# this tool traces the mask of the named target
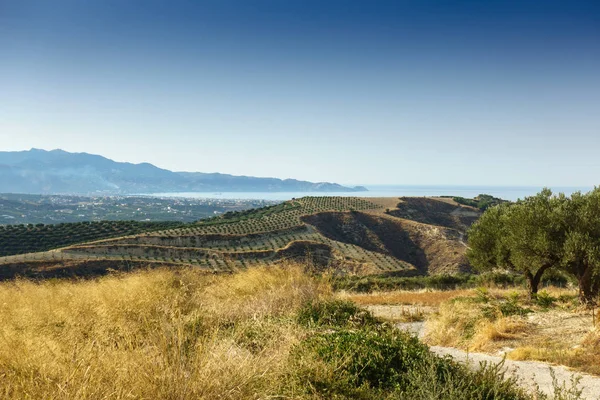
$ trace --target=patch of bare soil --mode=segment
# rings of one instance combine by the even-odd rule
[[[453,202],[445,201],[448,199],[419,197],[402,197],[394,209],[388,213],[396,217],[410,220],[422,223],[440,226],[457,230],[464,233],[481,215],[480,211],[471,207],[463,206]]]
[[[382,209],[377,209],[374,211],[384,211],[387,209],[391,210],[396,208],[399,202],[400,202],[400,198],[398,197],[381,197],[379,198],[364,198],[362,199],[367,200],[375,204],[379,205]]]
[[[330,239],[359,246],[365,249],[389,255],[413,265],[423,274],[466,272],[470,269],[465,256],[466,249],[462,241],[462,236],[459,232],[439,226],[428,225],[402,220],[385,215],[377,215],[360,212],[325,212],[303,217],[303,221],[313,226],[322,234]]]
[[[276,258],[279,260],[291,260],[304,261],[308,260],[312,264],[321,267],[327,266],[332,258],[332,251],[331,247],[325,244],[307,241],[292,241],[285,248],[281,249],[276,252]]]

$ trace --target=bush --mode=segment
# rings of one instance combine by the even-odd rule
[[[542,286],[548,286],[550,285],[560,287],[566,287],[570,284],[577,285],[577,281],[574,277],[570,276],[563,271],[556,269],[551,269],[546,271],[543,276],[541,282]]]
[[[519,286],[525,284],[526,280],[522,275],[518,275],[505,272],[495,271],[483,273],[475,277],[476,284],[483,286],[494,286],[498,287]]]
[[[518,387],[515,379],[505,379],[503,366],[482,366],[476,372],[451,360],[433,355],[417,338],[406,333],[390,328],[384,328],[353,330],[343,329],[333,332],[316,334],[303,341],[294,351],[294,361],[303,392],[318,397],[333,398],[386,399],[442,399],[446,400],[495,399],[526,399],[531,398]]]
[[[543,290],[536,295],[535,300],[536,304],[543,308],[549,308],[553,306],[554,304],[558,299],[557,298],[550,295],[547,291]]]
[[[341,327],[349,325],[362,326],[377,324],[378,320],[369,312],[358,307],[353,302],[338,300],[331,300],[329,301],[322,301],[310,302],[304,305],[300,310],[298,314],[298,324],[309,327],[320,326]]]
[[[349,394],[355,388],[366,386],[373,388],[407,387],[407,372],[422,364],[429,353],[429,349],[415,338],[401,331],[389,329],[371,330],[364,329],[355,331],[344,329],[331,333],[321,333],[307,339],[299,348],[299,352],[311,354],[319,360],[333,366],[339,375],[334,382],[327,381],[327,377],[314,376],[308,376],[314,386],[323,388],[333,386],[339,391]]]
[[[523,276],[502,272],[493,271],[481,274],[447,274],[428,276],[405,277],[389,276],[343,277],[339,277],[334,280],[333,284],[334,290],[344,290],[362,293],[368,293],[376,291],[409,290],[431,289],[440,290],[452,290],[462,288],[474,288],[479,286],[492,287],[499,287],[522,286],[526,283]]]

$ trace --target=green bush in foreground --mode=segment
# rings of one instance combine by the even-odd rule
[[[338,301],[309,303],[299,311],[298,320],[301,324],[318,328],[294,348],[291,354],[292,369],[295,373],[293,379],[297,391],[302,393],[301,397],[341,399],[349,398],[362,399],[389,399],[500,400],[532,399],[532,397],[519,387],[514,379],[506,378],[502,365],[481,365],[479,369],[472,370],[447,358],[438,357],[430,352],[427,346],[421,343],[416,337],[385,324],[373,324],[374,318],[349,303]]]
[[[298,373],[302,378],[307,394],[330,398],[387,399],[445,399],[450,400],[489,399],[504,400],[531,399],[529,395],[519,387],[514,379],[506,379],[501,366],[482,366],[477,371],[471,370],[446,358],[435,356],[415,337],[389,327],[380,327],[355,330],[345,328],[332,332],[322,332],[308,338],[299,345],[294,354]]]
[[[306,327],[317,326],[335,326],[339,327],[349,325],[365,326],[369,325],[373,325],[379,322],[372,314],[359,308],[353,302],[338,300],[313,302],[307,304],[299,311],[298,318],[298,323]]]

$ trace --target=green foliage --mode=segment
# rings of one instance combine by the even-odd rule
[[[486,304],[490,301],[490,297],[489,292],[487,288],[477,288],[475,291],[475,301],[477,302]]]
[[[522,276],[510,273],[494,271],[478,274],[462,274],[404,277],[375,275],[359,277],[360,276],[340,276],[335,278],[332,283],[335,290],[345,290],[354,292],[367,293],[375,291],[410,290],[430,289],[441,290],[451,290],[463,288],[473,288],[482,286],[487,287],[499,287],[522,286],[524,282],[524,278]]]
[[[474,198],[475,199],[470,199],[457,196],[451,198],[455,201],[460,204],[466,205],[480,209],[482,212],[493,206],[499,205],[500,204],[507,203],[507,201],[499,198],[494,197],[490,195],[485,194],[481,194]]]
[[[565,382],[560,383],[556,376],[554,369],[550,368],[549,370],[551,375],[554,395],[554,400],[580,400],[582,395],[583,391],[580,387],[580,382],[582,378],[580,375],[572,375],[569,384]]]
[[[353,303],[349,301],[335,300],[327,301],[311,302],[304,305],[300,310],[298,314],[298,323],[304,326],[339,326],[354,325],[363,326],[376,324],[378,321],[372,314],[358,307]]]
[[[519,302],[517,297],[513,297],[498,303],[498,309],[503,317],[506,317],[515,315],[522,316],[531,313],[532,311],[531,309],[521,306]]]
[[[580,292],[580,301],[589,304],[593,303],[600,290],[600,186],[587,194],[575,193],[570,198],[560,195],[561,205],[559,212],[561,225],[565,233],[561,256],[561,263],[564,269],[578,280]]]
[[[322,333],[312,336],[302,344],[302,351],[314,354],[319,360],[336,366],[340,379],[335,384],[340,389],[359,387],[365,385],[372,388],[391,388],[395,386],[405,387],[408,383],[406,373],[410,370],[416,368],[429,355],[429,350],[414,337],[400,331],[388,329],[371,329],[351,330],[344,329],[329,333]],[[327,388],[333,382],[322,382],[320,376],[312,376],[313,384],[317,387]]]
[[[549,308],[553,306],[556,301],[558,301],[558,298],[551,296],[546,290],[539,292],[535,298],[535,300],[536,304],[543,308]]]
[[[320,332],[304,340],[295,350],[294,359],[303,390],[309,394],[327,398],[390,399],[443,399],[447,400],[494,399],[527,399],[531,398],[523,390],[519,388],[515,379],[507,379],[502,365],[483,365],[477,370],[471,370],[467,367],[454,362],[449,358],[443,358],[433,355],[417,338],[406,333],[389,327],[379,327],[354,330],[345,328],[330,332]]]
[[[503,364],[494,365],[484,364],[474,369],[455,362],[450,358],[436,356],[416,337],[386,324],[377,323],[372,316],[366,318],[357,307],[350,303],[341,301],[314,301],[301,308],[296,317],[300,324],[312,328],[311,333],[295,347],[290,356],[293,374],[288,380],[293,383],[295,396],[314,398],[343,399],[397,399],[420,400],[427,399],[458,400],[524,400],[534,398],[519,387],[515,378],[508,378]],[[547,399],[542,393],[536,393],[535,399]]]
[[[502,288],[517,286],[522,286],[525,282],[524,276],[500,271],[491,271],[477,275],[476,279],[479,286],[488,287],[504,287]]]
[[[544,272],[559,263],[562,231],[557,212],[560,200],[552,195],[550,189],[545,189],[537,195],[510,205],[501,205],[488,209],[479,220],[471,228],[468,233],[469,241],[468,258],[475,267],[482,271],[489,270],[499,267],[509,269],[522,274],[528,279],[531,295],[535,294]]]
[[[409,400],[437,399],[446,400],[513,400],[530,399],[545,400],[546,396],[541,393],[537,393],[532,396],[519,387],[517,378],[508,376],[504,363],[492,364],[483,362],[474,370],[462,365],[453,364],[449,359],[438,359],[437,362],[426,363],[422,368],[410,372],[411,386],[399,394],[390,398]]]
[[[600,187],[586,194],[574,193],[570,198],[562,194],[555,197],[549,189],[545,189],[535,196],[529,197],[512,205],[502,205],[490,208],[483,215],[471,228],[468,233],[469,241],[468,258],[477,269],[484,271],[499,267],[507,268],[520,273],[527,278],[530,288],[530,295],[534,297],[541,279],[546,272],[558,268],[574,277],[578,282],[582,301],[589,304],[600,291]],[[566,283],[564,275],[554,274]]]
[[[491,321],[494,321],[499,318],[517,315],[522,316],[534,311],[524,305],[524,303],[517,292],[514,292],[505,298],[501,297],[493,297],[486,288],[477,288],[475,297],[458,297],[451,300],[452,303],[467,303],[472,305],[473,309],[477,310],[481,316]],[[478,319],[473,319],[470,324],[473,329],[471,334],[475,333],[474,327]]]

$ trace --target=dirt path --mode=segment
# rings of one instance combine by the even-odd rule
[[[567,388],[571,386],[571,381],[576,377],[581,377],[579,384],[579,388],[583,390],[581,398],[587,400],[600,400],[600,378],[586,374],[574,372],[562,366],[553,366],[546,363],[533,361],[522,361],[504,360],[504,364],[509,375],[517,377],[522,385],[527,388],[532,389],[537,385],[541,391],[551,396],[554,394],[554,389],[551,370],[553,370],[557,381],[559,385],[566,385]],[[482,362],[497,364],[503,361],[502,357],[494,356],[481,353],[470,353],[454,348],[435,346],[430,346],[431,351],[442,356],[448,355],[457,361],[467,363],[472,366],[477,367]],[[413,322],[411,323],[399,323],[395,325],[401,329],[406,330],[420,337],[424,335],[424,322]]]
[[[552,366],[545,363],[533,361],[520,361],[504,360],[504,364],[507,369],[509,375],[517,377],[522,385],[532,390],[537,385],[541,391],[551,396],[554,391],[551,370],[553,370],[557,381],[559,385],[565,384],[567,388],[571,386],[571,380],[577,376],[581,377],[578,388],[583,389],[582,395],[582,399],[596,400],[600,399],[600,378],[594,376],[571,371],[565,367],[559,366]],[[467,363],[472,366],[477,366],[482,362],[497,364],[503,361],[501,357],[478,353],[467,353],[459,349],[442,347],[432,346],[431,351],[439,355],[448,355],[460,362]]]

